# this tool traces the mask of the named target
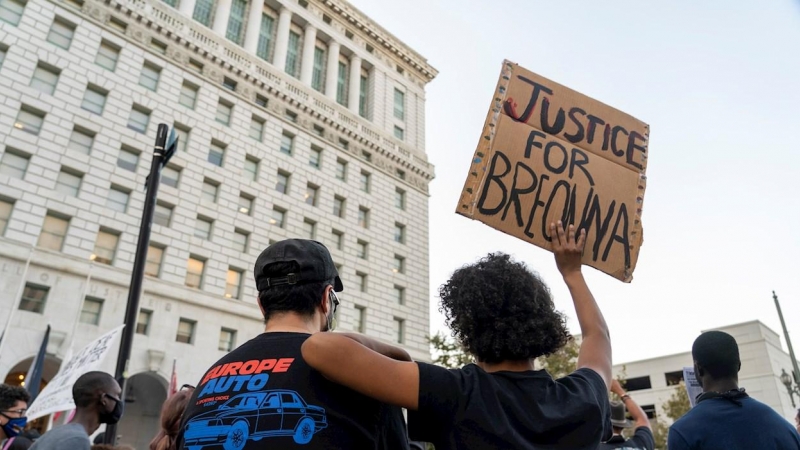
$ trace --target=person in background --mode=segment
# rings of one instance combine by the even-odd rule
[[[800,449],[800,435],[790,423],[768,406],[750,397],[738,384],[738,373],[741,367],[738,345],[732,335],[719,331],[709,331],[701,334],[693,343],[692,352],[696,377],[703,390],[694,407],[672,425],[668,434],[668,449],[673,450],[703,449],[708,450],[796,450]]]
[[[614,379],[611,386],[611,392],[616,394],[620,397],[621,402],[611,402],[611,421],[613,433],[612,438],[605,442],[600,444],[597,450],[610,450],[614,449],[637,450],[654,450],[655,443],[650,422],[645,412],[624,390],[618,380]],[[622,435],[623,429],[635,427],[634,435],[629,439],[625,439]],[[633,421],[626,419],[626,408],[630,410]]]
[[[183,414],[195,388],[189,385],[183,385],[179,391],[166,400],[161,409],[161,428],[159,432],[149,444],[149,450],[176,450],[176,439],[179,432]]]
[[[14,441],[8,442],[22,432],[27,422],[26,414],[30,397],[29,393],[22,387],[5,384],[0,384],[0,449],[3,449]]]
[[[608,391],[611,380],[611,348],[608,327],[581,273],[581,258],[586,236],[584,229],[578,235],[571,224],[566,232],[560,222],[551,224],[550,233],[556,264],[572,296],[583,337],[577,361],[577,371],[555,381],[545,370],[534,370],[534,358],[555,352],[570,339],[563,314],[556,310],[549,290],[542,280],[524,265],[503,254],[490,254],[476,263],[457,270],[440,290],[442,309],[457,339],[475,358],[478,363],[451,370],[425,363],[396,361],[381,355],[345,336],[328,333],[313,334],[302,346],[303,358],[314,368],[333,381],[384,402],[408,408],[409,435],[412,440],[431,442],[437,450],[460,449],[544,449],[595,450],[600,442],[611,437]]]
[[[91,444],[89,436],[97,430],[101,424],[115,424],[120,420],[123,414],[123,403],[120,386],[112,376],[104,372],[92,371],[81,375],[76,381],[72,389],[72,393],[76,408],[75,416],[70,423],[50,430],[35,442],[30,450],[90,450]]]

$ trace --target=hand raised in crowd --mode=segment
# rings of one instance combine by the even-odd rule
[[[586,235],[585,229],[580,230],[580,235],[576,238],[575,226],[570,224],[566,232],[560,220],[556,223],[551,223],[551,242],[557,266],[561,274],[565,277],[571,273],[581,273],[581,261]]]
[[[617,379],[613,379],[611,383],[610,391],[615,394],[621,397],[626,394],[620,383]]]

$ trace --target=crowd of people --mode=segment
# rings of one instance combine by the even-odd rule
[[[284,448],[325,449],[422,449],[429,442],[438,450],[457,449],[653,449],[656,443],[647,415],[611,374],[612,352],[609,331],[601,311],[583,277],[581,259],[586,232],[551,223],[552,248],[557,266],[572,297],[582,336],[575,372],[555,380],[545,370],[535,370],[533,359],[555,352],[571,339],[564,315],[556,310],[547,285],[524,264],[497,252],[455,271],[439,292],[446,322],[461,345],[474,357],[475,363],[454,370],[411,359],[407,351],[357,333],[332,333],[342,285],[329,251],[319,242],[292,238],[272,244],[257,257],[254,275],[266,330],[214,363],[195,387],[188,385],[167,399],[162,409],[161,429],[150,445],[150,450],[200,450],[205,449],[246,450]],[[735,338],[723,332],[712,331],[701,334],[691,347],[695,373],[703,389],[695,407],[671,426],[668,436],[668,449],[751,450],[755,449],[800,450],[800,410],[794,426],[764,404],[749,396],[737,383],[741,363]],[[115,448],[91,444],[90,437],[103,424],[116,423],[124,412],[120,386],[108,373],[90,372],[80,377],[72,389],[77,411],[71,423],[53,429],[41,436],[25,437],[25,413],[30,399],[23,388],[0,385],[0,450],[107,450]],[[610,392],[620,398],[610,402]]]

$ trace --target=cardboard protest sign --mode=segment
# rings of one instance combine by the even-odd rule
[[[74,409],[75,405],[72,396],[72,388],[76,380],[83,374],[93,370],[97,370],[102,363],[115,341],[116,337],[125,326],[120,325],[87,345],[79,352],[63,363],[59,372],[42,391],[28,409],[27,415],[29,422],[55,412]]]
[[[696,378],[693,367],[684,367],[683,370],[685,387],[687,391],[687,395],[689,399],[692,409],[696,404],[696,400],[699,395],[703,393],[703,390]]]
[[[475,154],[457,208],[458,213],[543,248],[551,249],[550,223],[560,220],[587,232],[583,262],[625,282],[631,281],[643,239],[641,219],[646,181],[645,175],[648,152],[649,126],[638,119],[533,73],[509,61],[505,61]]]

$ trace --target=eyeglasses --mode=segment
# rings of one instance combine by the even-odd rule
[[[330,292],[331,299],[333,304],[333,314],[335,315],[337,309],[340,304],[340,302],[333,288]]]
[[[185,384],[181,386],[180,391],[182,391],[186,389],[189,389],[194,390],[195,388],[195,386],[189,384]]]
[[[6,413],[18,414],[21,417],[25,415],[27,411],[27,409],[20,409],[16,410],[5,410],[1,412]]]
[[[103,396],[115,401],[116,402],[121,402],[122,400],[118,398],[116,398],[110,395],[111,394],[104,393]]]

